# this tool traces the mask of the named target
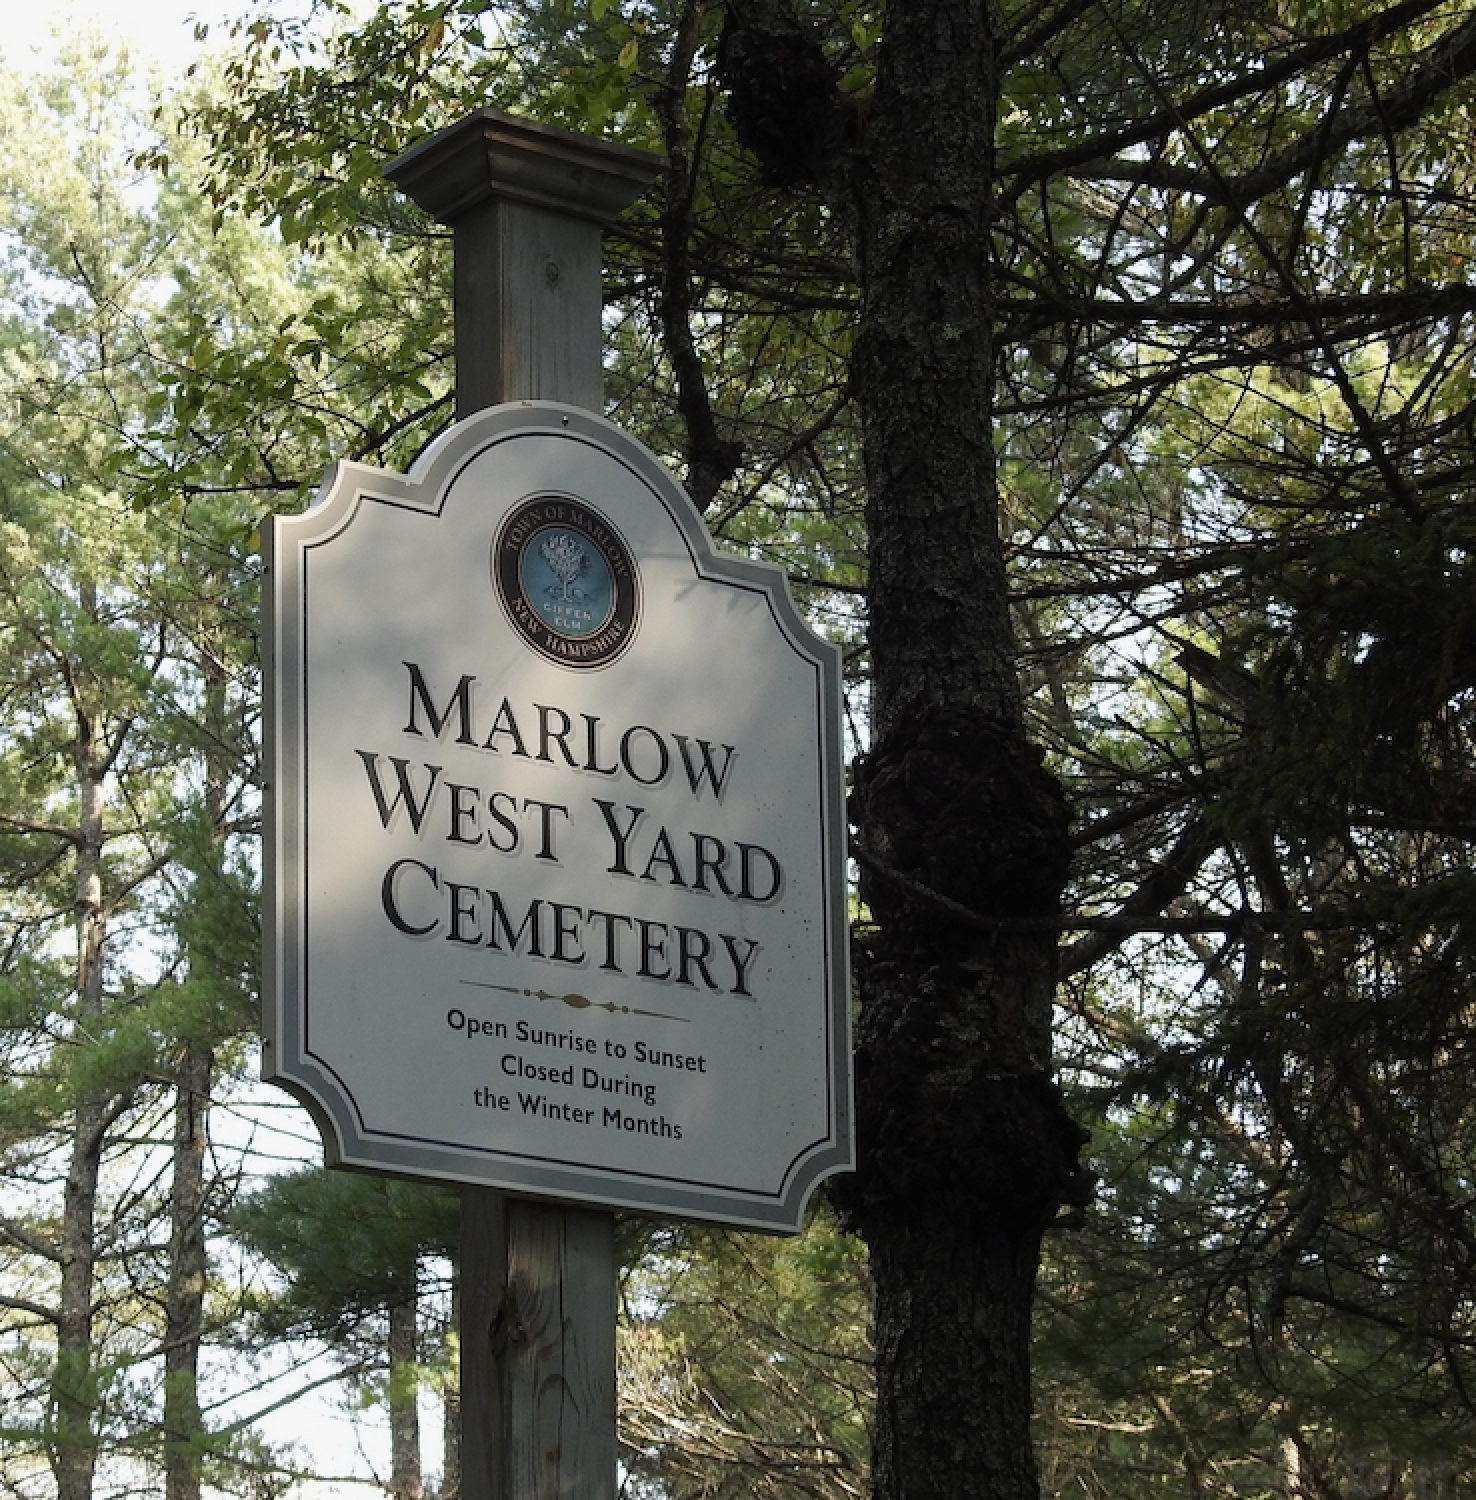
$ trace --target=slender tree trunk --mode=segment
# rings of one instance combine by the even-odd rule
[[[51,1383],[51,1461],[59,1500],[91,1500],[97,1456],[95,1369],[93,1359],[93,1302],[96,1256],[96,1209],[103,1146],[110,1114],[106,1100],[83,1097],[75,1106],[70,1157],[63,1198],[56,1364]],[[103,1009],[106,920],[103,881],[106,759],[90,717],[78,708],[73,753],[77,792],[75,903],[77,1031],[80,1043]]]
[[[182,1040],[175,1082],[175,1120],[170,1209],[171,1237],[166,1303],[164,1422],[165,1500],[200,1500],[204,1429],[199,1393],[199,1367],[208,1279],[206,1208],[208,1192],[209,1115],[214,1078],[216,1026],[212,1019],[195,1016]],[[204,685],[206,850],[196,883],[219,879],[223,855],[229,779],[226,672],[211,645],[211,630],[206,628],[200,662]],[[185,940],[190,979],[209,991],[217,958],[196,939]],[[216,573],[214,593],[224,593],[224,579]]]
[[[166,1500],[200,1500],[203,1423],[198,1390],[198,1360],[202,1335],[207,1275],[205,1217],[208,1116],[214,1067],[214,1050],[200,1039],[188,1038],[183,1042],[176,1080],[174,1147],[170,1209],[171,1241],[166,1298],[164,1450]]]
[[[408,1295],[391,1303],[389,1310],[388,1348],[390,1369],[391,1494],[395,1500],[422,1500],[423,1492],[416,1364],[418,1355],[417,1301],[414,1290],[414,1271],[411,1267]]]
[[[1280,1490],[1286,1500],[1307,1500],[1307,1488],[1303,1472],[1302,1453],[1295,1432],[1288,1432],[1279,1437],[1277,1452],[1279,1471]]]
[[[95,1215],[102,1143],[105,1137],[106,1115],[101,1103],[88,1102],[78,1106],[74,1117],[72,1150],[64,1192],[60,1289],[57,1324],[57,1352],[51,1396],[51,1461],[59,1500],[90,1500],[97,1455],[95,1375],[92,1356],[92,1300],[95,1260]]]

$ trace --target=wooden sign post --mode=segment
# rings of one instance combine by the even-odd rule
[[[613,1209],[796,1232],[815,1183],[853,1164],[840,650],[802,620],[780,569],[715,549],[689,497],[655,455],[601,416],[600,229],[653,179],[657,158],[483,110],[396,159],[386,173],[455,235],[458,421],[432,441],[405,475],[340,461],[307,511],[274,517],[264,542],[266,813],[263,1076],[291,1090],[316,1116],[330,1163],[462,1184],[462,1494],[466,1500],[614,1500],[615,1468]]]
[[[602,403],[601,229],[655,180],[658,157],[508,117],[489,109],[474,114],[389,163],[385,174],[425,211],[454,230],[456,389],[458,418],[506,401],[542,398],[598,411]],[[461,1244],[462,1500],[611,1500],[616,1492],[613,1215],[609,1211],[534,1202],[471,1186],[463,1188]]]

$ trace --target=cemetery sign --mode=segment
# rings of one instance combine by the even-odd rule
[[[642,445],[593,413],[552,403],[515,403],[477,413],[440,436],[406,476],[339,463],[307,512],[274,518],[267,554],[268,853],[265,1075],[303,1098],[318,1120],[330,1161],[589,1203],[773,1229],[796,1229],[814,1184],[853,1163],[838,650],[803,624],[776,569],[716,552],[684,491]]]

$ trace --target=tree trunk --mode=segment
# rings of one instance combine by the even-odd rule
[[[390,1492],[395,1500],[422,1500],[423,1490],[418,1402],[417,1355],[417,1302],[414,1289],[414,1271],[411,1267],[408,1295],[392,1302],[388,1310],[389,1398],[391,1449],[391,1471]]]
[[[216,1025],[197,1016],[182,1039],[175,1081],[175,1123],[170,1206],[171,1238],[165,1309],[164,1463],[166,1500],[200,1500],[204,1429],[199,1392],[199,1356],[203,1336],[208,1273],[206,1212],[210,1104],[214,1078]],[[197,904],[209,899],[200,895],[201,883],[221,878],[230,773],[227,673],[214,647],[214,622],[205,628],[198,660],[204,687],[206,845],[196,875]],[[185,938],[190,981],[209,990],[219,956],[203,949],[197,936]],[[224,597],[227,579],[216,570],[206,597]]]
[[[1063,1204],[1082,1198],[1076,1159],[1081,1140],[1050,1079],[1056,917],[1068,859],[1065,801],[1026,741],[999,529],[993,435],[995,269],[991,241],[998,72],[991,6],[984,0],[894,0],[887,8],[874,95],[860,108],[825,86],[825,57],[788,0],[733,0],[721,59],[740,136],[758,152],[772,181],[819,184],[851,224],[862,308],[851,382],[862,420],[868,488],[873,749],[857,771],[853,801],[864,897],[876,927],[860,944],[857,1095],[860,1171],[836,1194],[869,1245],[874,1275],[877,1397],[873,1493],[888,1500],[987,1494],[993,1500],[1034,1500],[1029,1331],[1041,1236]]]
[[[171,1242],[166,1298],[164,1426],[165,1500],[200,1500],[203,1427],[198,1388],[198,1367],[207,1280],[205,1216],[208,1115],[214,1067],[213,1049],[201,1039],[185,1039],[176,1078],[174,1152],[170,1206]]]
[[[453,1366],[443,1388],[442,1405],[443,1459],[439,1500],[461,1500],[462,1485],[461,1472],[462,1417],[459,1369]],[[459,1269],[452,1267],[452,1302],[449,1327],[456,1338],[461,1327],[460,1305],[461,1301]]]
[[[74,1116],[72,1149],[64,1193],[56,1362],[51,1384],[51,1462],[56,1482],[57,1500],[90,1500],[97,1457],[95,1373],[92,1358],[92,1301],[95,1259],[95,1218],[101,1151],[106,1129],[106,1110],[100,1102],[88,1101],[78,1105]]]
[[[1277,1456],[1279,1463],[1279,1474],[1280,1490],[1285,1500],[1307,1500],[1307,1487],[1304,1480],[1301,1448],[1294,1432],[1283,1433],[1278,1441]]]
[[[71,1151],[63,1198],[56,1362],[51,1384],[51,1458],[58,1500],[91,1500],[97,1456],[95,1371],[93,1365],[93,1298],[96,1257],[96,1207],[103,1145],[110,1113],[104,1099],[82,1097],[74,1109]],[[72,753],[79,802],[75,837],[76,1030],[81,1041],[102,1011],[106,922],[103,889],[106,754],[98,742],[90,716],[78,707]]]
[[[874,748],[856,783],[865,895],[878,929],[862,951],[857,1103],[862,1155],[853,1211],[874,1263],[878,1386],[874,1490],[877,1497],[987,1495],[994,1500],[1028,1500],[1038,1492],[1031,1441],[1030,1322],[1041,1237],[1063,1203],[1080,1197],[1075,1156],[1082,1141],[1049,1080],[1056,917],[1067,861],[1065,802],[1025,740],[998,520],[993,425],[995,271],[991,236],[997,70],[991,9],[983,0],[897,0],[891,6],[853,187],[862,312],[853,374],[864,430],[869,507]]]

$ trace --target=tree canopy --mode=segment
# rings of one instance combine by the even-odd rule
[[[824,1221],[797,1248],[657,1230],[632,1238],[627,1272],[630,1472],[651,1493],[859,1494],[873,1430],[887,1494],[922,1492],[910,1441],[991,1402],[1031,1414],[976,1371],[956,1398],[929,1392],[899,1306],[997,1234],[1021,1263],[1005,1299],[1032,1329],[1039,1484],[1056,1493],[1449,1494],[1472,1473],[1472,742],[1473,197],[1469,161],[1476,17],[1453,0],[1063,0],[1047,5],[831,0],[418,0],[243,23],[217,74],[129,129],[133,161],[102,151],[102,97],[59,82],[7,105],[37,143],[6,166],[3,497],[5,963],[0,1294],[8,1438],[80,1500],[94,1455],[133,1441],[161,1336],[146,1283],[170,1186],[127,1178],[192,1037],[233,1070],[253,973],[239,946],[251,875],[250,531],[269,508],[303,503],[330,457],[403,465],[450,416],[449,241],[381,179],[388,158],[483,103],[663,152],[663,180],[608,238],[608,411],[675,466],[721,544],[782,563],[812,620],[846,644],[856,784],[863,1172],[835,1200],[872,1255]],[[90,1322],[65,1313],[63,1221],[88,1245]],[[94,1159],[105,1213],[86,1231],[63,1187]],[[988,1340],[978,1305],[944,1316],[948,1343]],[[1033,1492],[1016,1431],[1008,1488]],[[152,168],[146,208],[120,181]]]

